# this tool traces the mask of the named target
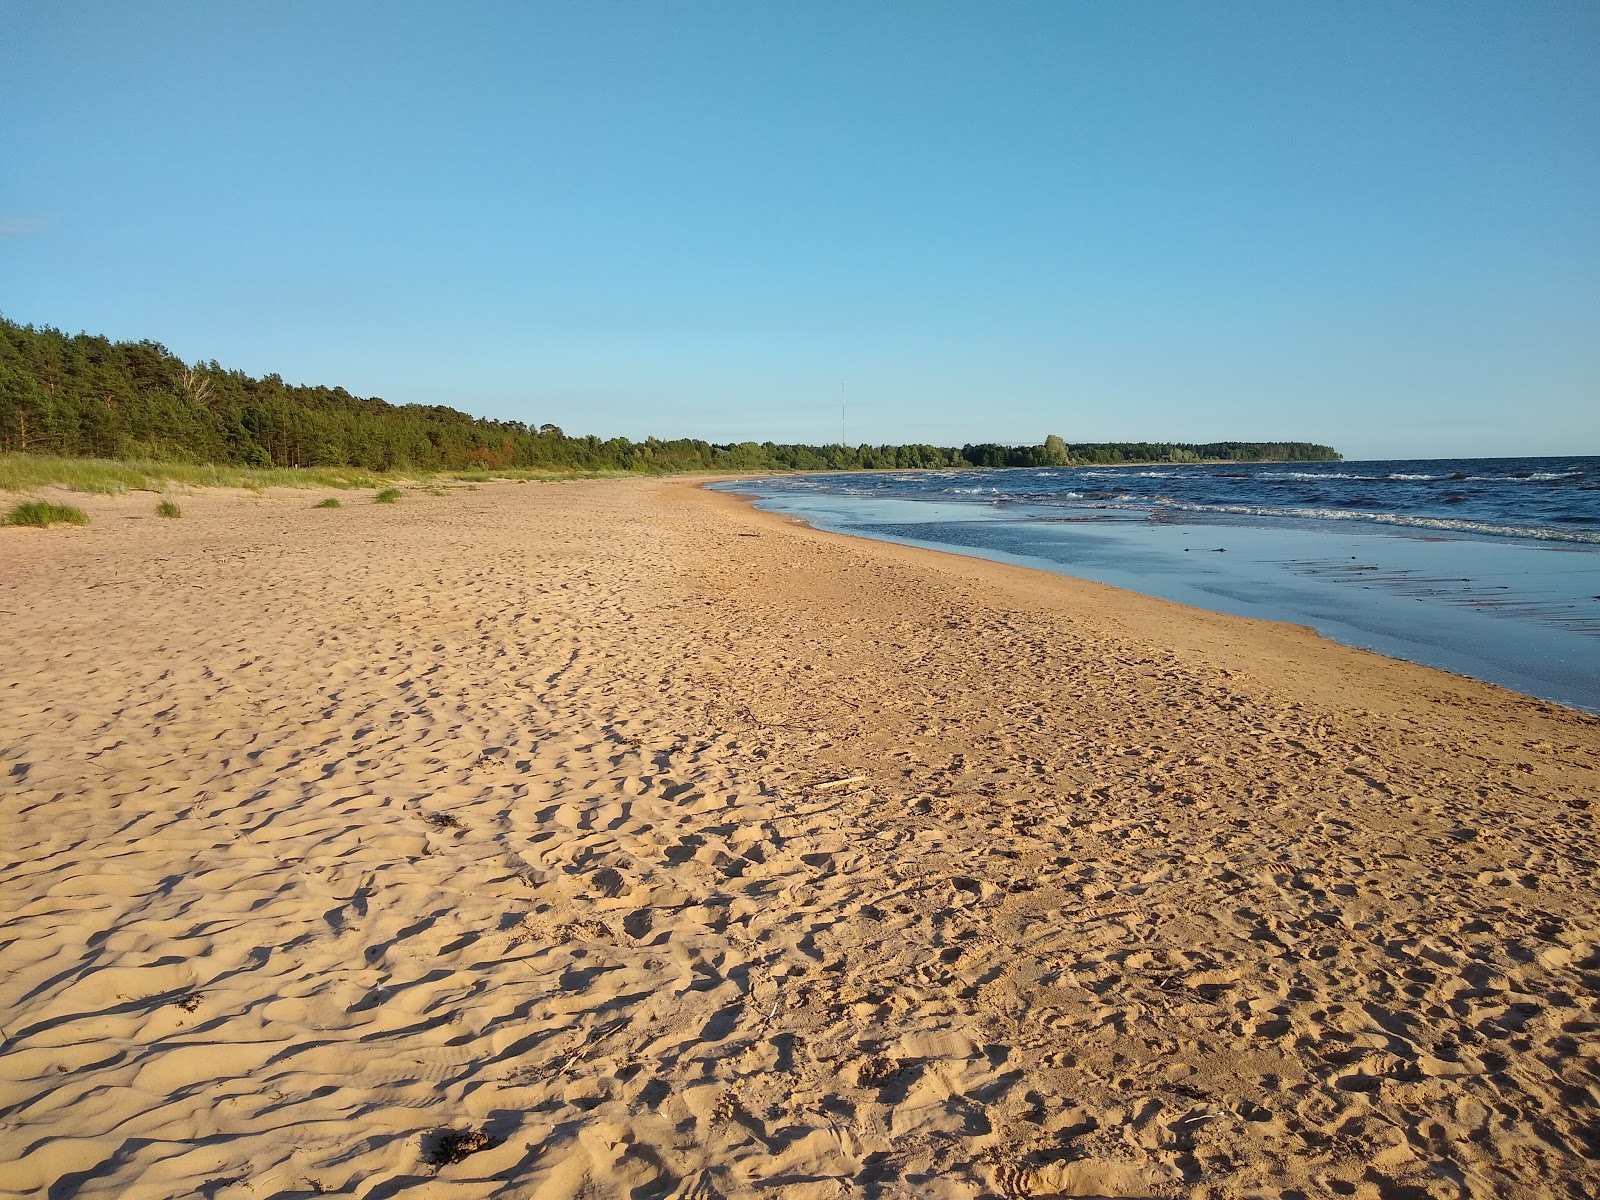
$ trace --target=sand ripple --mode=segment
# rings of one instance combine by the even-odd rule
[[[305,495],[194,494],[177,523],[144,519],[139,499],[98,500],[87,531],[0,530],[0,1035],[0,1196],[627,1196],[707,1199],[744,1196],[1588,1196],[1600,1190],[1600,930],[1593,819],[1600,722],[1465,681],[1324,644],[1304,631],[1252,624],[997,566],[830,538],[672,483],[496,485],[316,512]]]

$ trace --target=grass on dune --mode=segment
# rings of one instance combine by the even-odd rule
[[[44,527],[58,523],[85,525],[90,520],[83,510],[73,506],[55,504],[43,501],[33,501],[15,505],[8,514],[6,524],[22,526]]]
[[[559,467],[531,468],[510,468],[450,473],[449,477],[459,482],[475,484],[498,481],[530,482],[553,482],[586,479],[637,477],[651,472],[599,469],[563,468]]]
[[[374,502],[378,503],[391,504],[396,502],[400,499],[402,494],[399,489],[390,487],[382,490],[376,493],[374,497]]]
[[[170,484],[198,487],[229,487],[259,490],[276,487],[350,489],[376,487],[388,481],[388,476],[358,468],[336,467],[294,468],[255,468],[210,464],[191,464],[134,460],[83,459],[16,453],[0,453],[0,491],[23,492],[54,486],[87,493],[114,495],[137,490],[159,491]]]
[[[158,504],[156,512],[158,516],[163,518],[174,519],[180,518],[182,514],[180,508],[176,503],[169,500],[163,500]]]
[[[141,460],[90,459],[6,452],[0,454],[0,492],[27,493],[51,486],[91,494],[117,495],[132,491],[161,492],[170,486],[239,488],[260,491],[270,488],[332,488],[341,490],[382,488],[401,480],[422,483],[443,480],[475,485],[497,481],[548,482],[634,476],[642,472],[552,467],[513,467],[462,471],[380,472],[354,467],[263,468]]]
[[[342,507],[341,501],[334,497],[328,497],[312,506],[318,509],[336,509]]]

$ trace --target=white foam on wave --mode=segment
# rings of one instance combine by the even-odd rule
[[[1316,481],[1339,480],[1375,482],[1379,477],[1365,475],[1337,472],[1275,471],[1277,472],[1261,472],[1255,478],[1271,480],[1312,480]]]
[[[1501,525],[1487,522],[1389,513],[1374,513],[1322,508],[1292,508],[1246,505],[1203,505],[1158,498],[1155,504],[1180,511],[1221,513],[1265,517],[1281,517],[1323,520],[1360,521],[1504,537],[1563,541],[1584,544],[1600,545],[1600,534],[1525,526]]]

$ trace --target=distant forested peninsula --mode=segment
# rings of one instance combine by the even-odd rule
[[[1183,444],[1141,442],[1070,444],[1054,434],[1038,445],[807,445],[746,442],[720,445],[692,439],[570,437],[557,427],[471,417],[454,409],[357,397],[338,387],[291,385],[274,373],[258,379],[212,362],[190,366],[154,341],[112,342],[105,337],[16,324],[0,316],[0,452],[268,467],[352,466],[380,471],[533,469],[661,472],[1059,466],[1132,462],[1253,461],[1337,461],[1341,456],[1329,446],[1295,442],[1227,442]]]

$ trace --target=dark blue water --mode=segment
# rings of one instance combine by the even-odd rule
[[[794,514],[824,528],[1039,567],[1225,612],[1310,625],[1336,640],[1453,671],[1579,708],[1600,712],[1600,457],[1396,461],[1358,463],[1199,465],[866,473],[776,477],[718,486],[761,496],[761,507]]]

